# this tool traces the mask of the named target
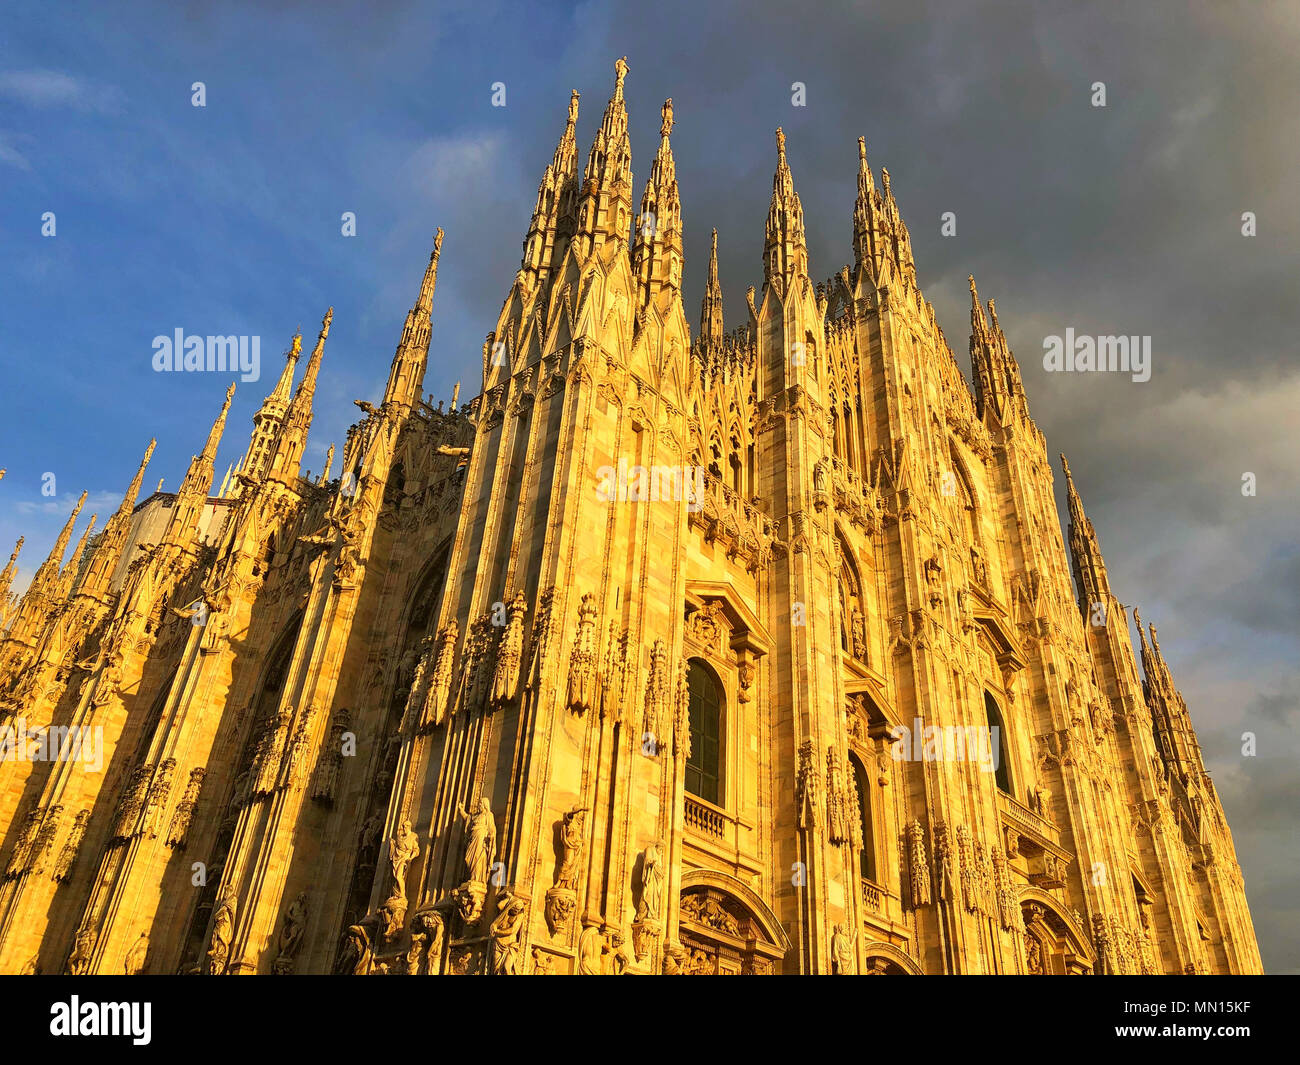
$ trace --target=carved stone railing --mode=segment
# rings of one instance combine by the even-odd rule
[[[727,819],[722,813],[711,806],[686,794],[684,798],[684,819],[687,827],[712,838],[719,839],[723,838]]]
[[[859,882],[861,883],[863,902],[866,909],[872,913],[880,913],[885,896],[884,889],[864,878]]]

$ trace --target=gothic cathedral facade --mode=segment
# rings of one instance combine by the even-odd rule
[[[622,62],[584,169],[578,165],[577,96],[540,186],[519,269],[483,351],[481,394],[437,408],[422,394],[442,231],[403,329],[382,400],[349,429],[337,475],[300,470],[332,311],[297,379],[301,337],[256,416],[247,452],[214,492],[214,464],[232,394],[179,487],[137,502],[152,443],[119,509],[65,561],[81,503],[21,599],[9,595],[14,562],[0,576],[0,714],[11,742],[0,766],[0,971],[12,973],[363,974],[993,974],[1256,973],[1262,968],[1230,829],[1153,628],[1136,649],[1067,465],[1069,548],[1061,535],[1050,461],[994,307],[971,292],[972,391],[918,287],[909,236],[884,169],[876,180],[859,140],[851,264],[821,283],[811,279],[801,206],[780,130],[759,293],[749,288],[744,322],[724,330],[715,243],[697,332],[682,306],[682,215],[665,103],[659,147],[635,205]]]

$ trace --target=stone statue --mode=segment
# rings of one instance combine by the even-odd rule
[[[126,955],[124,965],[125,974],[131,976],[142,974],[146,968],[148,963],[149,941],[147,932],[142,932]]]
[[[586,808],[576,807],[563,815],[560,830],[560,836],[562,853],[561,860],[555,883],[556,887],[576,890],[582,850]]]
[[[607,945],[605,936],[599,926],[593,925],[585,928],[579,940],[578,953],[578,975],[603,975],[603,959]]]
[[[831,942],[832,966],[832,972],[836,975],[852,975],[854,971],[853,944],[845,931],[843,924],[835,924]]]
[[[76,976],[88,974],[91,961],[91,957],[95,943],[95,933],[88,927],[82,927],[76,934],[75,938],[74,949],[68,961],[68,974]]]
[[[285,975],[293,972],[296,955],[300,945],[306,922],[307,910],[307,891],[301,891],[286,910],[278,942],[278,955],[272,968],[276,974]]]
[[[208,956],[208,975],[223,975],[228,963],[233,936],[236,911],[236,901],[234,889],[228,885],[222,892],[214,916]]]
[[[397,834],[389,840],[389,856],[395,883],[395,891],[405,897],[405,878],[409,866],[420,853],[419,839],[412,829],[409,819],[404,819]]]
[[[528,903],[503,888],[498,899],[498,912],[489,929],[491,941],[491,959],[492,973],[496,975],[520,975],[521,952],[518,940]]]
[[[659,841],[650,844],[644,852],[641,879],[641,899],[636,916],[637,921],[658,921],[661,915],[664,873]]]
[[[464,820],[466,836],[464,861],[466,866],[468,883],[487,884],[490,870],[496,856],[496,827],[488,799],[481,797],[476,811],[472,815],[459,803],[457,808],[459,816]]]

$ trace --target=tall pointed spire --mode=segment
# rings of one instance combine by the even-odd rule
[[[177,493],[162,541],[173,546],[188,547],[196,532],[214,480],[216,455],[226,424],[228,414],[236,387],[232,381],[227,391],[223,405],[209,433],[202,452],[193,457]]]
[[[17,541],[6,566],[0,573],[0,629],[3,629],[4,623],[7,618],[7,611],[12,584],[17,571],[17,561],[26,538],[20,536]]]
[[[876,190],[872,173],[867,160],[865,137],[858,137],[859,166],[857,180],[857,195],[854,208],[854,234],[853,239],[855,265],[860,268],[865,266],[874,280],[880,268],[881,240],[878,205],[879,195]]]
[[[49,554],[34,575],[28,590],[28,596],[34,592],[38,595],[49,594],[57,581],[62,567],[62,561],[67,549],[77,519],[87,497],[87,492],[83,491],[61,530]]]
[[[773,192],[766,227],[764,257],[765,283],[771,284],[777,277],[783,286],[787,286],[797,277],[806,277],[808,272],[808,253],[800,198],[794,188],[793,178],[786,157],[784,130],[778,127],[776,133],[778,159],[773,181]]]
[[[89,540],[97,523],[97,514],[92,514],[88,524],[84,530],[69,560],[64,566],[60,576],[60,597],[64,598],[71,593]]]
[[[1093,525],[1085,514],[1082,502],[1074,484],[1066,456],[1062,453],[1060,457],[1066,481],[1069,518],[1068,535],[1072,566],[1080,608],[1086,625],[1092,622],[1099,604],[1105,612],[1117,608],[1109,584],[1107,572]]]
[[[129,534],[132,515],[142,485],[145,472],[156,446],[156,439],[151,439],[134,476],[117,510],[110,518],[88,564],[85,576],[78,589],[78,593],[101,597],[109,591],[110,582],[119,563]]]
[[[718,261],[718,234],[716,228],[712,230],[712,240],[705,294],[702,301],[701,314],[700,335],[706,344],[717,344],[721,342],[724,334],[723,299],[719,278]]]
[[[651,167],[636,223],[636,232],[633,253],[633,268],[642,307],[648,306],[662,290],[680,294],[683,260],[681,207],[670,140],[674,119],[671,97],[662,106],[661,143]]]
[[[401,338],[390,367],[390,375],[384,392],[383,407],[404,417],[420,402],[431,334],[431,308],[436,289],[437,273],[443,239],[443,229],[437,228],[429,262],[425,270],[417,300],[408,313]]]
[[[313,415],[314,395],[326,341],[332,324],[333,308],[330,307],[323,319],[320,332],[301,381],[286,412],[283,425],[277,439],[271,465],[272,473],[284,481],[291,482],[300,474],[300,463]],[[416,306],[423,308],[427,318],[424,285]],[[432,300],[432,283],[428,283],[428,299]],[[432,269],[436,280],[436,266],[431,264]],[[427,283],[429,271],[425,271]]]
[[[536,204],[524,243],[520,274],[529,290],[545,284],[554,265],[562,255],[575,227],[578,191],[576,127],[579,94],[575,89],[571,95],[565,128],[557,145],[552,163],[548,165],[539,184]]]
[[[284,366],[275,387],[263,402],[253,419],[254,428],[247,451],[240,461],[245,475],[259,480],[268,471],[275,442],[283,423],[290,401],[293,379],[301,352],[302,338],[300,329],[292,339],[291,346],[287,352]],[[237,495],[241,485],[237,482],[232,486]],[[220,495],[225,495],[227,485],[223,485]]]
[[[986,410],[1004,427],[1019,419],[1028,420],[1029,412],[1019,368],[998,321],[994,301],[989,301],[989,318],[984,314],[972,275],[969,279],[972,299],[970,351],[975,387],[978,417],[984,418]]]
[[[608,240],[627,241],[631,215],[632,180],[630,138],[628,132],[628,118],[624,98],[624,81],[629,69],[625,57],[616,61],[616,85],[591,148],[585,170],[578,212],[577,239],[582,256],[588,255]]]

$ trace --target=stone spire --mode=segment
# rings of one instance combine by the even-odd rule
[[[61,531],[51,551],[34,575],[28,590],[28,594],[46,595],[52,591],[57,583],[65,554],[77,519],[87,497],[87,492],[83,491]]]
[[[1150,644],[1139,615],[1135,609],[1134,618],[1139,633],[1146,700],[1150,711],[1157,746],[1168,767],[1181,779],[1191,774],[1200,777],[1204,772],[1204,764],[1185,701],[1175,685],[1172,674],[1159,646],[1157,630],[1154,625],[1149,626]]]
[[[799,277],[808,277],[808,256],[801,202],[795,189],[785,150],[785,135],[779,126],[776,132],[778,159],[773,182],[773,192],[766,226],[764,256],[765,283],[770,284],[778,277],[784,287]]]
[[[419,296],[407,316],[400,341],[390,367],[390,375],[384,392],[383,407],[404,417],[420,402],[431,334],[431,308],[436,289],[437,273],[443,238],[443,231],[440,227],[435,233],[433,249],[421,283]]]
[[[1068,534],[1072,565],[1080,607],[1086,626],[1092,616],[1096,604],[1103,604],[1107,611],[1113,599],[1109,585],[1107,572],[1093,525],[1087,517],[1073,481],[1066,457],[1062,452],[1060,458],[1066,480],[1069,516]]]
[[[879,195],[876,190],[872,173],[867,160],[865,138],[858,137],[859,162],[857,194],[854,207],[853,224],[854,228],[853,239],[855,264],[858,268],[867,267],[873,280],[878,273],[880,264],[880,229],[878,221],[878,205]]]
[[[624,80],[629,69],[625,57],[616,62],[616,85],[591,148],[585,170],[578,212],[577,239],[581,253],[585,258],[608,240],[627,242],[631,216],[632,175],[628,118],[624,98]]]
[[[1028,420],[1028,408],[1019,367],[997,319],[994,301],[989,301],[990,322],[980,304],[974,280],[972,275],[969,279],[972,300],[970,350],[978,414],[982,419],[988,410],[997,421],[1006,427],[1017,418]]]
[[[97,514],[92,514],[89,522],[82,534],[69,560],[64,566],[60,576],[60,599],[65,598],[71,593],[89,540],[97,523]]]
[[[242,473],[254,479],[260,479],[269,471],[274,447],[290,402],[292,384],[301,350],[302,338],[300,329],[293,338],[281,373],[274,389],[266,398],[253,419],[254,429],[247,452],[241,461]]]
[[[545,284],[555,263],[562,257],[565,247],[572,236],[576,220],[578,190],[576,128],[579,94],[575,89],[571,94],[566,125],[555,151],[553,161],[547,167],[539,184],[537,199],[529,229],[524,241],[521,274],[530,290]]]
[[[681,208],[670,137],[674,121],[672,99],[667,99],[662,107],[661,142],[650,171],[637,219],[632,261],[641,307],[649,306],[661,290],[680,294],[683,259]]]
[[[216,453],[222,437],[235,388],[232,382],[227,391],[223,405],[209,433],[201,454],[193,457],[183,481],[177,492],[170,517],[161,542],[175,546],[188,547],[197,530],[215,475],[214,465]]]
[[[101,597],[109,591],[112,577],[119,563],[129,534],[132,515],[148,464],[156,447],[156,439],[151,439],[145,453],[117,511],[110,517],[91,557],[84,577],[78,589],[79,593]]]
[[[323,319],[319,334],[302,379],[286,412],[283,425],[277,438],[271,468],[273,474],[289,484],[299,476],[300,463],[313,415],[313,400],[324,350],[332,322],[333,310],[331,306]],[[426,306],[424,289],[422,288],[418,306]],[[430,286],[428,300],[432,299],[432,290]]]
[[[724,336],[723,300],[718,268],[718,236],[716,228],[712,232],[712,240],[706,288],[701,307],[700,335],[706,344],[719,344]]]
[[[0,619],[3,619],[3,613],[7,604],[10,591],[17,569],[17,560],[25,541],[25,537],[19,536],[8,563],[0,574]]]

